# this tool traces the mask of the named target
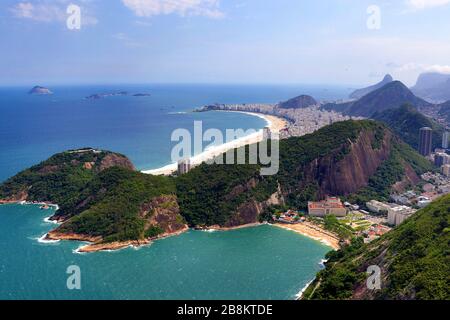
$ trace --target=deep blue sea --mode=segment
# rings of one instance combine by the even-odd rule
[[[233,231],[211,233],[191,231],[180,236],[162,240],[144,248],[81,255],[73,251],[81,245],[75,242],[41,243],[37,239],[56,226],[43,221],[53,212],[42,210],[35,206],[8,205],[0,207],[0,299],[292,299],[314,276],[320,267],[319,263],[330,248],[294,233],[269,226],[264,226]],[[0,182],[60,151],[87,146],[115,151],[128,155],[139,169],[155,169],[170,163],[170,154],[173,144],[169,139],[173,130],[179,128],[192,129],[194,120],[202,120],[204,128],[234,129],[260,129],[265,126],[265,121],[257,117],[236,113],[191,113],[193,109],[211,103],[274,103],[302,94],[310,94],[321,100],[346,98],[349,90],[345,88],[323,88],[312,86],[154,85],[124,86],[52,86],[53,96],[30,96],[28,87],[0,88]],[[68,290],[66,268],[75,264],[81,268],[81,290]],[[117,96],[96,100],[83,99],[91,94],[124,91],[131,93],[151,93],[150,97]]]

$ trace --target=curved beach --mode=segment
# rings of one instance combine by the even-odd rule
[[[336,251],[340,249],[340,240],[338,236],[328,231],[322,229],[307,222],[292,225],[276,223],[272,225],[286,230],[289,230],[310,238],[321,242],[326,245],[333,248]]]
[[[242,147],[248,145],[258,143],[263,140],[263,130],[259,130],[258,132],[232,141],[221,145],[210,148],[199,154],[191,158],[191,164],[195,166],[212,159],[230,150]],[[237,112],[259,117],[263,119],[267,122],[267,127],[269,127],[272,132],[278,132],[287,127],[288,122],[284,119],[276,116],[248,112],[234,111],[219,111],[222,112]],[[141,171],[146,174],[157,175],[169,175],[174,174],[177,170],[177,164],[175,163],[157,169]]]

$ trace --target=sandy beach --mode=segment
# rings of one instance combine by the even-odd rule
[[[311,223],[306,222],[291,225],[289,224],[282,224],[278,223],[272,225],[274,226],[282,228],[286,230],[290,230],[308,237],[321,242],[331,247],[335,250],[339,250],[340,246],[339,244],[340,240],[337,236]]]
[[[212,159],[230,150],[242,147],[246,145],[254,144],[263,141],[263,129],[255,133],[209,149],[191,158],[191,164],[195,166]],[[267,122],[267,126],[274,132],[279,133],[283,129],[287,127],[288,123],[285,119],[269,115],[265,115],[256,113],[236,111],[219,111],[222,112],[238,112],[255,116],[262,118]],[[152,170],[141,171],[146,174],[159,175],[171,175],[177,171],[177,163],[171,164],[164,167]]]

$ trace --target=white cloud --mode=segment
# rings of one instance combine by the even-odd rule
[[[125,46],[130,47],[142,47],[146,46],[145,42],[143,42],[137,41],[129,37],[127,34],[123,33],[118,33],[111,36],[115,39],[123,43]]]
[[[424,69],[427,71],[431,72],[435,72],[447,74],[450,74],[450,66],[448,65],[431,65],[433,66],[428,66]]]
[[[46,4],[42,3],[34,4],[30,2],[21,2],[11,8],[11,12],[18,18],[22,18],[29,19],[42,22],[61,21],[65,20],[65,12],[58,6],[50,4]]]
[[[47,0],[39,0],[41,1],[27,2],[20,2],[9,9],[16,18],[27,19],[39,22],[65,22],[69,15],[66,13],[67,7],[70,4],[68,0],[53,1],[51,2]],[[82,14],[81,19],[83,27],[84,26],[97,24],[97,19],[93,16],[86,12],[85,7],[82,7]]]
[[[138,17],[149,17],[159,15],[177,14],[182,17],[187,16],[205,16],[211,18],[221,18],[225,15],[219,10],[219,0],[122,0],[123,4],[134,12]]]
[[[442,6],[450,4],[450,0],[406,0],[407,4],[411,9],[416,10],[420,10],[429,8]]]
[[[433,72],[446,74],[450,74],[450,66],[448,65],[439,65],[437,64],[431,65],[416,63],[406,63],[395,68],[395,72],[403,73],[406,72]]]

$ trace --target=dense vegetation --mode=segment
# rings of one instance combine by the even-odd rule
[[[145,231],[145,221],[139,214],[141,205],[158,196],[175,194],[175,184],[172,178],[147,175],[117,167],[113,167],[102,172],[94,179],[88,185],[77,202],[84,205],[69,211],[81,211],[79,215],[72,218],[59,229],[63,232],[103,237],[105,242],[120,241],[143,239],[145,235],[155,236],[163,231],[154,226]]]
[[[352,239],[354,234],[354,233],[353,229],[349,226],[340,222],[336,216],[332,215],[327,215],[324,219],[324,228],[336,234],[342,239]]]
[[[0,186],[0,199],[11,199],[26,192],[26,201],[50,202],[58,204],[60,207],[55,216],[66,221],[58,230],[65,233],[72,233],[96,237],[101,236],[104,242],[120,241],[141,239],[147,236],[154,237],[164,231],[157,226],[147,225],[145,218],[139,216],[140,206],[155,197],[163,195],[175,195],[175,183],[173,178],[150,176],[131,170],[132,164],[125,156],[107,151],[97,151],[89,149],[69,151],[55,155],[49,159],[20,173]],[[103,161],[107,155],[113,155],[116,161],[109,159],[110,169]]]
[[[96,174],[98,170],[88,170],[84,168],[84,163],[93,163],[93,168],[99,168],[101,161],[112,152],[103,151],[99,153],[91,152],[80,152],[69,151],[57,154],[45,161],[22,172],[6,181],[4,184],[0,185],[0,198],[7,199],[23,192],[28,194],[27,201],[44,201],[56,203],[63,207],[71,207],[79,196],[87,184]],[[117,154],[118,156],[125,157]]]
[[[384,123],[389,127],[405,142],[413,148],[417,150],[419,145],[419,130],[423,127],[429,127],[433,129],[433,148],[441,148],[442,136],[444,132],[444,128],[418,111],[415,107],[409,104],[404,104],[399,108],[386,110],[386,111],[374,114],[373,118]]]
[[[236,211],[239,206],[251,199],[262,202],[267,200],[277,189],[277,185],[276,180],[271,177],[260,177],[260,165],[223,165],[215,164],[211,165],[203,164],[187,174],[177,178],[177,195],[182,214],[191,226],[204,226],[219,225],[223,226]],[[246,153],[248,157],[248,148],[246,148]]]
[[[355,240],[351,245],[339,251],[329,253],[326,268],[319,273],[316,280],[305,292],[304,299],[348,299],[352,298],[371,299],[450,299],[450,245],[450,195],[441,198],[428,207],[420,211],[401,225],[386,235],[368,245],[364,245],[361,240]],[[378,291],[370,291],[365,284],[367,278],[366,269],[372,265],[378,265],[382,271],[382,289]]]

